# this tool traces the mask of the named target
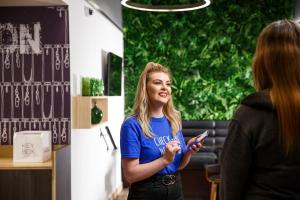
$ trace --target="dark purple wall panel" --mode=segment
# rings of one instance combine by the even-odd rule
[[[52,130],[52,144],[70,144],[70,133],[71,129],[70,114],[70,69],[68,15],[68,7],[64,6],[60,7],[0,7],[0,120],[0,145],[11,145],[13,142],[13,136],[14,132],[24,130]]]

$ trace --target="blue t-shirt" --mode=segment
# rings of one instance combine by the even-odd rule
[[[183,136],[180,130],[175,137],[173,137],[171,125],[165,116],[161,118],[150,118],[150,125],[155,136],[151,138],[145,136],[139,123],[135,116],[131,116],[123,122],[121,130],[121,154],[122,158],[138,158],[140,163],[141,164],[150,162],[159,158],[163,155],[165,148],[166,144],[171,140],[177,139],[180,143],[180,149],[176,155],[173,162],[157,173],[160,174],[172,174],[176,172],[181,162],[183,156],[183,152],[186,147]]]

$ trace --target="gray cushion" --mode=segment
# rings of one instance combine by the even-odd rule
[[[185,169],[190,170],[203,170],[205,164],[212,164],[217,163],[218,159],[216,154],[211,152],[199,152],[194,154],[193,154],[188,165],[187,165]]]

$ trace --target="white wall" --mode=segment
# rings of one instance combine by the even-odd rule
[[[101,78],[101,50],[115,53],[123,58],[123,33],[101,14],[95,10],[91,16],[86,15],[85,7],[93,8],[83,0],[72,0],[66,2],[69,6],[69,18],[71,75],[72,95],[81,95],[81,85],[80,80],[82,76]],[[71,171],[72,187],[72,200],[104,200],[108,199],[110,195],[122,186],[121,177],[120,150],[115,151],[107,150],[103,138],[100,138],[99,127],[92,129],[72,129],[71,142],[71,161],[72,167]],[[109,97],[108,102],[108,120],[107,124],[110,128],[112,134],[118,147],[119,147],[119,135],[120,127],[124,117],[124,96],[120,97]]]

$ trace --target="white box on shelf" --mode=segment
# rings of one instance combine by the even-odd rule
[[[16,132],[14,133],[13,142],[13,161],[16,162],[43,162],[47,161],[51,158],[52,146],[51,135],[51,131],[19,131],[21,132]]]

